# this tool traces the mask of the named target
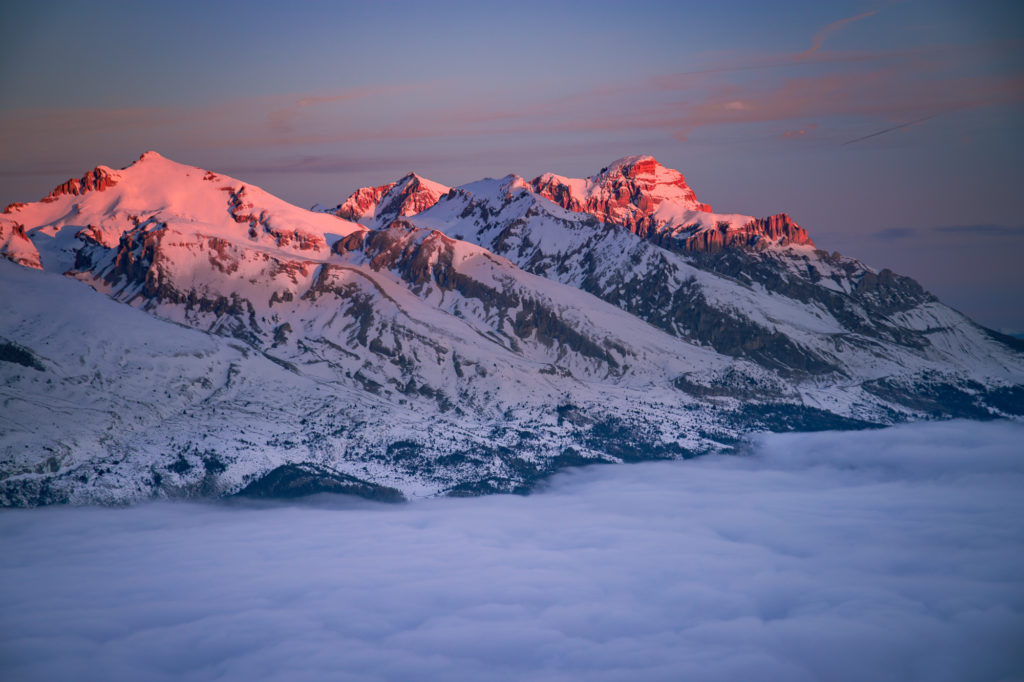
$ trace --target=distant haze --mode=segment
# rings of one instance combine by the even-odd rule
[[[1019,457],[1024,427],[1010,423],[945,422],[852,433],[763,436],[747,456],[633,465],[601,465],[560,475],[539,495],[430,500],[397,507],[333,498],[286,506],[156,504],[130,509],[44,509],[0,513],[0,667],[11,680],[254,680],[714,680],[963,682],[1020,679],[1024,674],[1024,461]]]
[[[1023,332],[1024,199],[1016,187],[1024,173],[1024,49],[1019,36],[1024,17],[1019,3],[992,1],[970,3],[750,2],[702,3],[312,3],[5,3],[0,9],[0,32],[9,58],[0,62],[0,204],[39,199],[55,185],[98,164],[122,167],[150,148],[179,161],[234,175],[301,205],[337,203],[358,186],[392,181],[410,170],[449,185],[514,172],[529,177],[548,171],[586,177],[620,155],[649,154],[684,173],[700,199],[720,210],[761,216],[786,211],[805,227],[818,244],[915,277],[944,300],[988,326]]]

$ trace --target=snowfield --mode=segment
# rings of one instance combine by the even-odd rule
[[[381,500],[528,491],[559,469],[584,463],[683,458],[735,449],[749,433],[875,427],[925,419],[1004,418],[1024,415],[1024,356],[1020,342],[979,327],[905,277],[818,249],[805,230],[784,214],[763,218],[711,212],[677,172],[648,157],[625,157],[586,179],[505,176],[450,188],[412,174],[387,185],[360,189],[330,212],[301,209],[234,178],[147,153],[126,169],[96,168],[59,186],[38,202],[10,205],[0,216],[0,506],[115,504],[235,495],[277,496],[333,490]]]

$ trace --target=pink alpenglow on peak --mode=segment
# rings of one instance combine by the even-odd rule
[[[382,197],[398,183],[389,183],[381,186],[359,188],[348,197],[346,201],[331,211],[340,217],[354,221],[372,220]]]
[[[78,196],[90,191],[103,191],[117,184],[119,174],[106,166],[99,166],[83,175],[81,179],[72,178],[57,187],[46,197],[41,200],[45,202],[52,202],[64,195],[73,195]]]
[[[0,256],[20,265],[36,269],[42,269],[39,252],[26,233],[24,225],[5,219],[0,215]]]
[[[669,248],[689,253],[708,252],[716,252],[728,247],[737,247],[757,250],[771,246],[815,246],[805,229],[796,224],[787,214],[783,213],[759,219],[752,219],[743,225],[735,226],[725,222],[720,223],[711,228],[698,229],[687,232],[681,232],[666,239],[663,235],[651,235],[651,240]]]
[[[571,212],[588,214],[607,224],[620,226],[667,249],[689,253],[715,251],[731,246],[758,250],[775,246],[814,246],[806,232],[783,213],[760,219],[750,215],[713,213],[711,206],[699,200],[681,172],[664,166],[651,156],[628,156],[615,161],[588,178],[573,178],[547,173],[528,182],[513,174],[499,180],[480,181],[460,186],[456,190],[480,198],[495,191],[506,196],[517,189],[526,190]],[[449,188],[411,173],[396,182],[358,189],[345,202],[329,212],[373,229],[384,229],[394,220],[414,216],[431,208],[450,192]]]
[[[0,371],[23,399],[6,401],[0,463],[0,506],[132,502],[155,498],[243,495],[272,497],[331,492],[388,500],[527,491],[556,470],[593,461],[680,458],[726,448],[751,431],[881,426],[916,419],[1021,415],[1024,360],[1016,340],[978,327],[909,278],[812,247],[805,231],[783,213],[766,218],[707,212],[681,178],[649,157],[625,158],[586,180],[545,176],[578,210],[556,204],[517,174],[479,180],[450,189],[414,175],[357,193],[349,208],[367,222],[359,225],[328,212],[301,209],[239,179],[147,154],[124,170],[96,169],[43,200],[12,207],[0,217],[0,259],[0,317]]]
[[[361,188],[357,190],[343,203],[331,212],[339,217],[366,225],[372,228],[382,228],[395,219],[416,214],[433,206],[443,196],[449,192],[450,188],[422,177],[414,173],[409,173],[398,181],[379,186]]]
[[[711,213],[712,209],[708,204],[698,201],[695,192],[688,186],[682,173],[662,166],[653,156],[630,156],[617,160],[595,175],[585,179],[568,178],[550,173],[545,174],[530,182],[536,192],[569,210],[589,213],[606,222],[623,225],[638,233],[645,232],[652,218],[663,204],[671,205],[673,215],[687,211]],[[667,221],[654,219],[659,224]]]
[[[172,161],[155,152],[147,152],[129,166],[117,171],[102,165],[55,188],[47,197],[36,203],[11,204],[0,217],[0,257],[28,266],[67,272],[81,270],[88,265],[83,254],[139,246],[146,262],[154,266],[153,277],[172,252],[180,259],[202,253],[210,254],[210,262],[220,262],[227,245],[244,251],[253,258],[271,257],[281,260],[329,254],[328,241],[365,228],[335,216],[303,210],[238,179]],[[127,262],[125,254],[108,255],[119,263]]]
[[[639,236],[669,249],[688,253],[717,251],[727,247],[762,249],[771,246],[815,246],[806,231],[784,214],[761,218],[737,214],[715,214],[709,204],[700,202],[679,171],[664,167],[653,156],[629,156],[615,161],[595,175],[585,179],[568,178],[549,173],[535,179],[530,183],[534,191],[568,210],[590,214],[604,222],[625,227]]]

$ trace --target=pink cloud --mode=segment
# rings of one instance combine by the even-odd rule
[[[780,135],[784,139],[794,139],[806,136],[811,131],[817,128],[817,124],[812,123],[796,130],[785,131]]]
[[[878,117],[895,122],[910,118],[916,119],[951,111],[987,107],[1024,99],[1024,74],[945,78],[945,71],[917,65],[905,65],[899,68],[881,68],[868,71],[846,72],[787,79],[769,85],[741,86],[727,85],[711,90],[699,102],[679,107],[678,133],[684,137],[699,127],[758,123],[816,117],[856,115]]]

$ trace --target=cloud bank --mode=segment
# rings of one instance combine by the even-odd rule
[[[1024,588],[1024,425],[956,422],[907,426],[873,432],[778,435],[760,438],[746,456],[582,469],[555,477],[539,495],[421,502],[394,508],[338,499],[270,506],[158,504],[128,509],[46,509],[0,513],[0,671],[17,680],[737,680],[1010,680],[1024,677]]]

